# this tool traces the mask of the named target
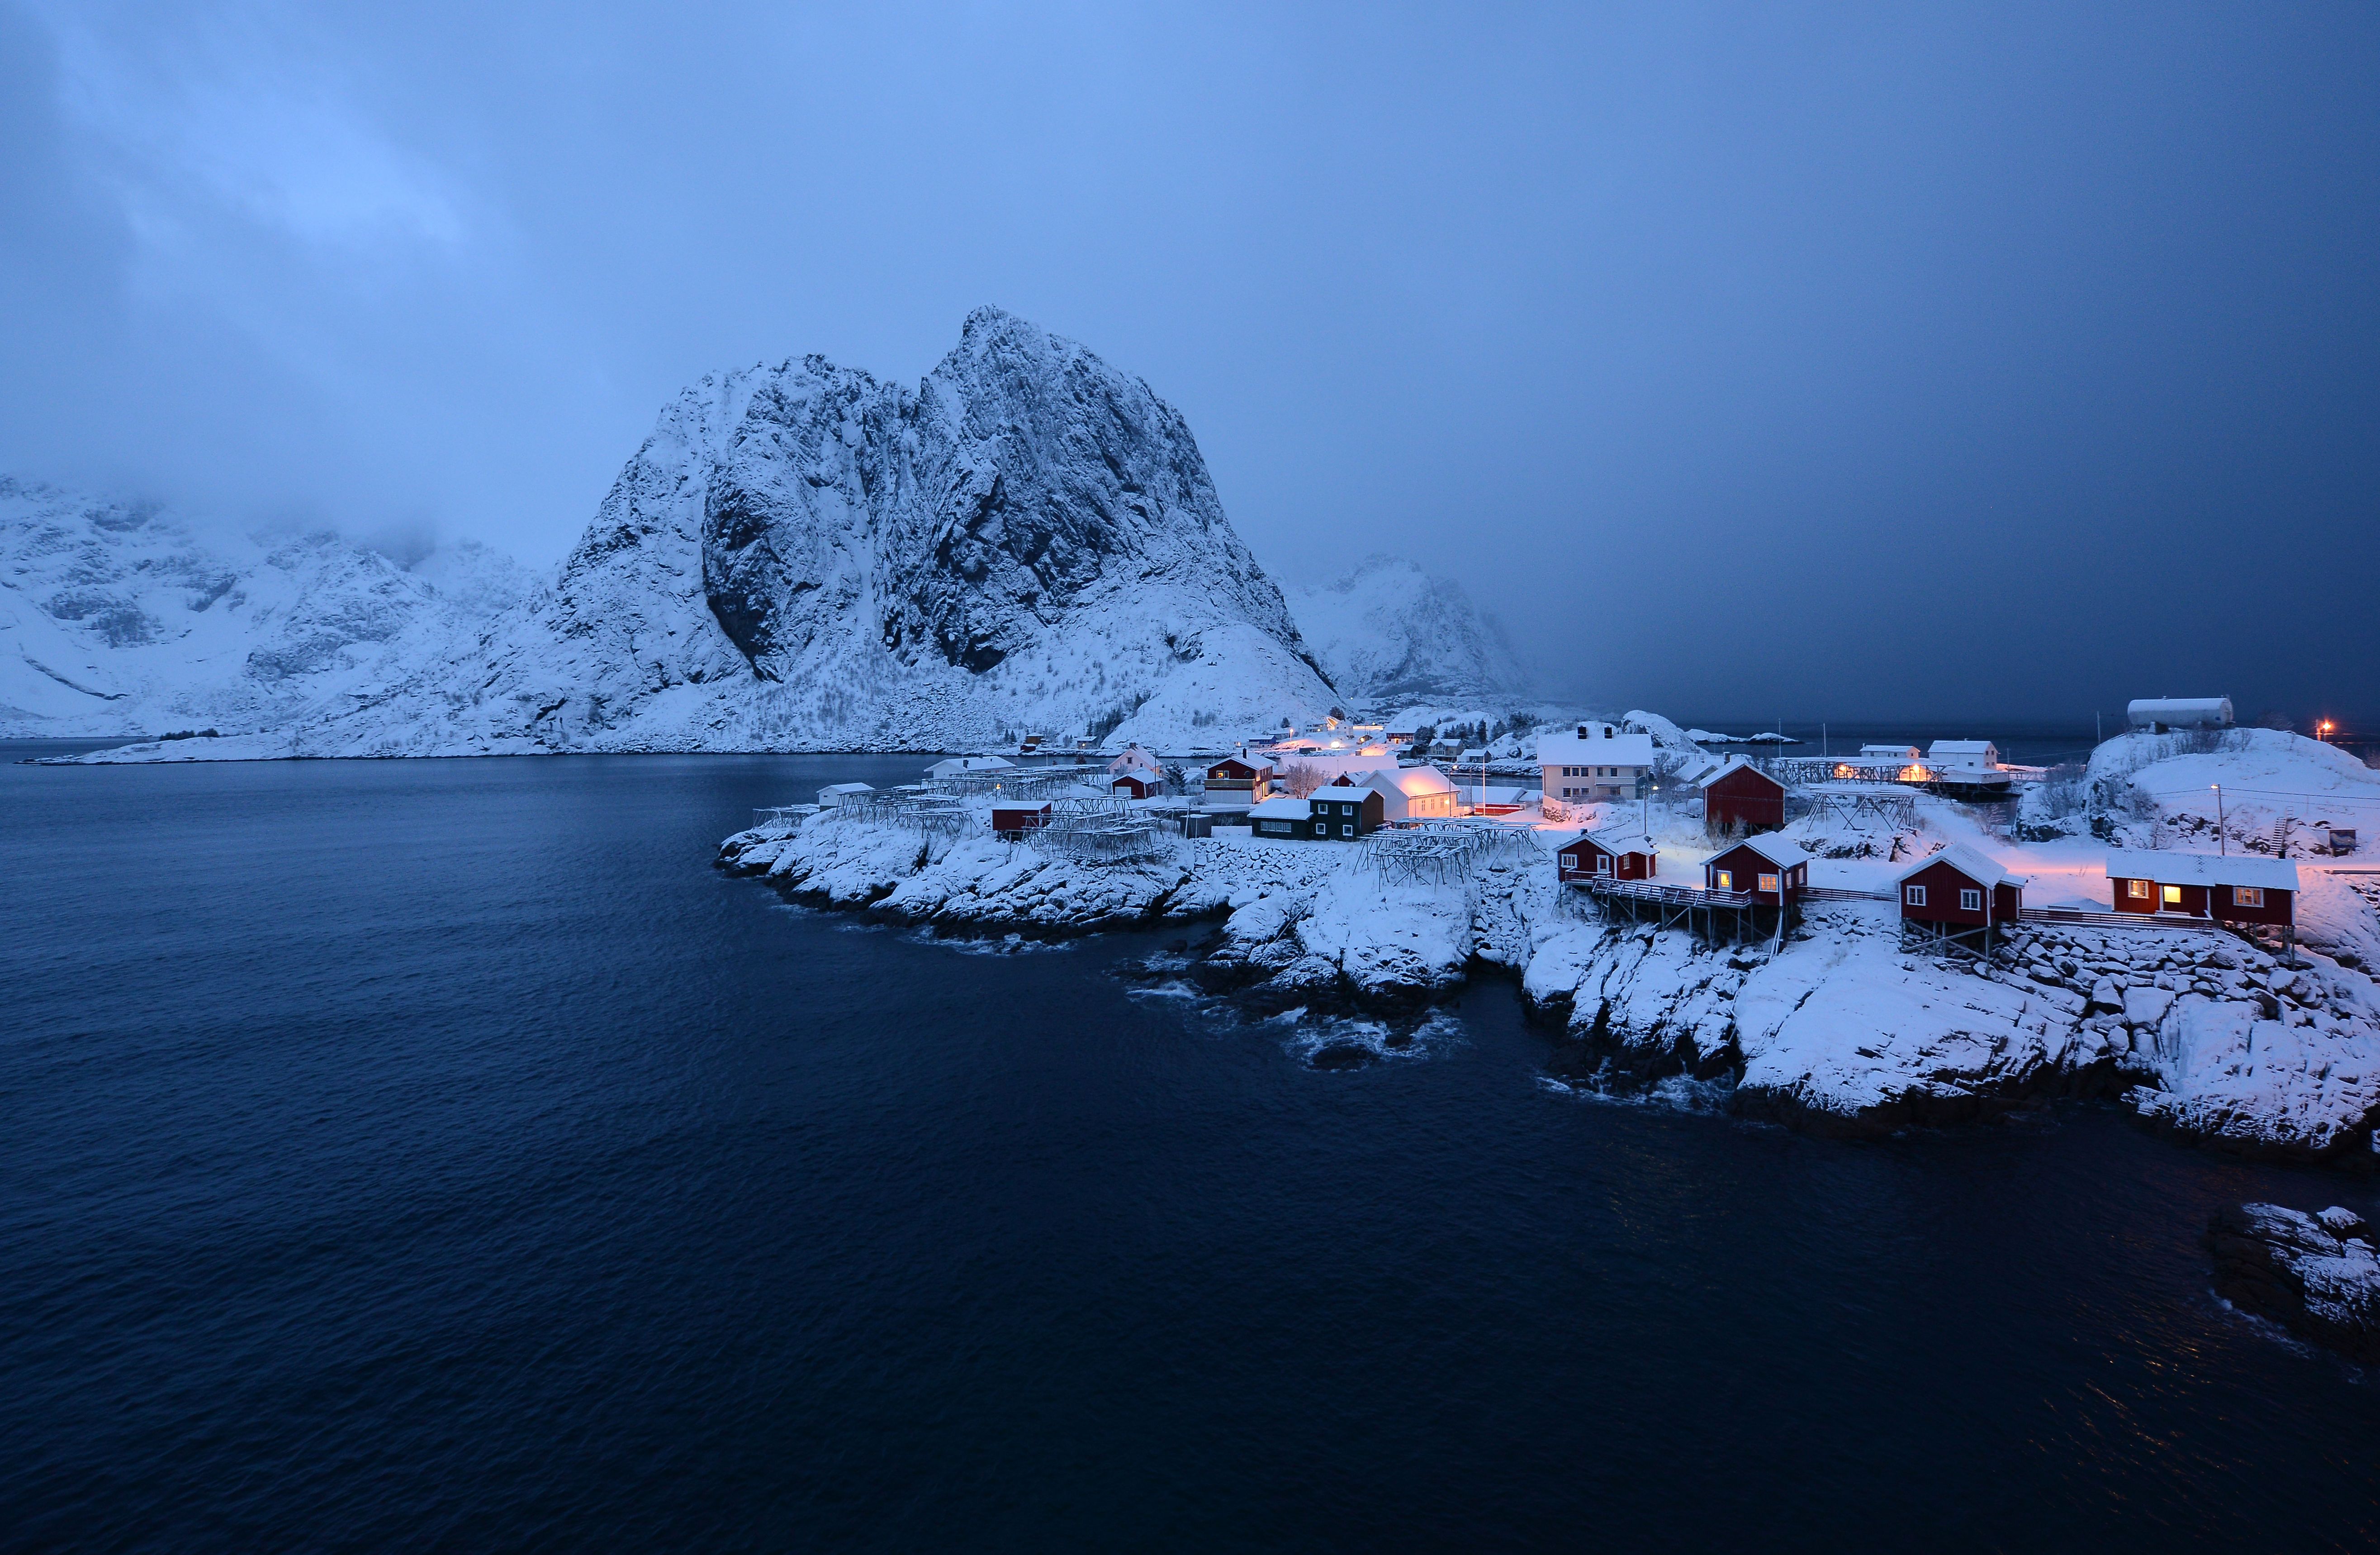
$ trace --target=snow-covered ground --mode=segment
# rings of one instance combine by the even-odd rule
[[[1075,931],[1206,917],[1223,920],[1196,968],[1201,985],[1271,1007],[1416,1010],[1489,966],[1518,974],[1532,1003],[1564,1021],[1574,1044],[1560,1083],[1609,1087],[1691,1075],[1722,1087],[1737,1110],[1824,1131],[1864,1133],[1984,1117],[2060,1095],[2113,1095],[2158,1126],[2238,1149],[2352,1163],[2370,1162],[2380,1115],[2380,990],[2359,966],[2379,965],[2380,917],[2353,889],[2309,870],[2309,953],[2292,968],[2240,938],[2202,930],[2027,922],[1989,966],[1903,944],[1890,902],[1823,902],[1783,943],[1713,944],[1682,931],[1584,919],[1555,881],[1552,853],[1576,828],[1522,827],[1528,846],[1494,850],[1459,881],[1390,884],[1345,844],[1227,838],[1172,841],[1155,863],[1098,868],[978,832],[946,837],[830,814],[740,833],[722,846],[723,866],[761,876],[796,898],[964,931]],[[1840,827],[1805,840],[1865,856],[1821,859],[1812,883],[1876,891],[1900,865],[1956,840],[2034,878],[2027,900],[2105,905],[2104,874],[2091,886],[2093,843],[2010,844],[1958,805],[1927,798],[1915,831],[1866,835]],[[1696,823],[1653,813],[1664,879],[1694,881],[1710,847]],[[1638,817],[1633,805],[1598,808],[1594,825]]]

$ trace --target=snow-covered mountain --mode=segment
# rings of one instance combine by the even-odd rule
[[[354,695],[462,641],[473,640],[490,619],[536,593],[535,578],[506,558],[471,542],[440,549],[408,566],[329,533],[207,537],[157,504],[110,500],[0,476],[0,735],[9,737],[152,735],[213,728],[227,734],[286,725],[344,710]]]
[[[1315,655],[1335,686],[1347,697],[1366,699],[1446,702],[1508,699],[1524,692],[1526,679],[1521,662],[1495,625],[1480,616],[1459,584],[1431,577],[1411,560],[1374,554],[1345,577],[1322,586],[1294,589],[1289,593],[1289,605]]]
[[[812,358],[706,379],[679,396],[620,475],[552,589],[334,716],[318,717],[267,741],[215,742],[174,755],[418,755],[550,750],[978,748],[1030,733],[1089,733],[1160,747],[1223,743],[1252,726],[1316,720],[1337,700],[1308,656],[1281,594],[1230,527],[1189,428],[1151,389],[1077,346],[992,308],[970,316],[958,346],[914,389]]]

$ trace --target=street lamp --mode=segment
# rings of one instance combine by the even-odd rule
[[[2318,723],[2318,737],[2325,742],[2336,726],[2331,721],[2324,720]]]
[[[2218,809],[2218,854],[2228,856],[2228,840],[2224,829],[2224,810],[2221,787],[2219,784],[2211,784],[2216,798]]]

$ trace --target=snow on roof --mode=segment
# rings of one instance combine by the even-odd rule
[[[2146,879],[2161,884],[2206,885],[2232,885],[2295,892],[2299,887],[2299,868],[2294,862],[2247,856],[2225,856],[2151,850],[2109,850],[2105,871],[2110,879]]]
[[[869,784],[853,782],[827,785],[820,789],[820,794],[850,795],[870,793],[875,791]]]
[[[1012,770],[1015,764],[998,756],[964,756],[945,759],[929,766],[927,770],[930,776],[946,777],[962,773]]]
[[[1756,767],[1747,759],[1741,755],[1733,755],[1708,774],[1694,780],[1695,785],[1705,787],[1738,771],[1749,771],[1769,782],[1777,784],[1777,780]]]
[[[1374,778],[1375,786],[1386,784],[1409,797],[1451,794],[1455,791],[1455,785],[1436,767],[1426,764],[1378,771]]]
[[[1935,757],[1962,755],[1981,756],[1997,754],[1997,747],[1992,742],[1980,740],[1958,740],[1937,739],[1928,747],[1928,754]]]
[[[1310,819],[1311,808],[1307,799],[1277,795],[1252,807],[1247,813],[1251,819],[1284,819],[1302,820]]]
[[[1921,755],[1918,746],[1903,744],[1864,744],[1860,748],[1859,754],[1863,756],[1876,756],[1910,759],[1914,759]]]
[[[1648,836],[1633,829],[1609,828],[1587,833],[1581,839],[1616,855],[1637,854],[1650,855],[1656,852],[1656,846]]]
[[[1573,732],[1540,734],[1536,743],[1537,761],[1540,766],[1597,763],[1645,768],[1653,765],[1655,747],[1651,735],[1643,734],[1617,734],[1607,736],[1596,732],[1583,738]],[[1598,731],[1610,725],[1590,725],[1590,730]]]
[[[1947,864],[1985,888],[1995,887],[2002,883],[2021,886],[2027,882],[2024,878],[2012,875],[1996,862],[1963,844],[1952,844],[1932,855],[1914,861],[1891,877],[1898,883],[1937,864]]]
[[[1129,768],[1137,767],[1153,773],[1161,772],[1161,768],[1156,758],[1135,743],[1108,764],[1107,771],[1111,773],[1121,772]]]
[[[1798,845],[1775,833],[1763,833],[1747,837],[1738,845],[1749,848],[1781,869],[1811,861],[1812,856]],[[1730,847],[1713,856],[1723,856]]]

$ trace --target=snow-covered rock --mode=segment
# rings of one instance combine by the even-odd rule
[[[2362,1216],[2337,1205],[2313,1215],[2263,1202],[2221,1208],[2211,1217],[2205,1240],[2215,1260],[2215,1291],[2225,1300],[2361,1362],[2380,1362],[2380,1238]]]
[[[812,358],[708,378],[680,396],[623,471],[550,592],[503,618],[490,633],[391,681],[358,708],[287,730],[281,754],[373,756],[584,750],[978,749],[1030,733],[1092,733],[1167,751],[1222,745],[1250,727],[1317,722],[1337,699],[1311,661],[1279,590],[1232,529],[1187,424],[1144,383],[1019,319],[989,308],[968,318],[959,345],[914,389]]]
[[[2128,732],[2095,747],[2085,779],[2100,809],[2119,808],[2118,798],[2130,797],[2136,811],[2156,817],[2178,846],[2215,850],[2218,820],[2231,849],[2271,854],[2286,844],[2293,855],[2300,855],[2332,823],[2368,833],[2380,824],[2380,773],[2339,747],[2281,730],[2243,728],[2220,731]]]
[[[1458,583],[1431,577],[1411,560],[1373,554],[1346,576],[1328,584],[1292,589],[1288,604],[1317,660],[1342,697],[1375,700],[1450,701],[1512,699],[1521,693],[1529,676],[1499,626],[1477,612]]]
[[[457,642],[473,642],[492,618],[536,595],[536,579],[508,559],[469,541],[439,549],[408,565],[329,533],[212,536],[158,504],[113,500],[0,476],[0,734],[15,737],[141,735],[216,730],[228,736],[345,711],[358,693]],[[196,751],[222,741],[175,741],[175,749]]]

